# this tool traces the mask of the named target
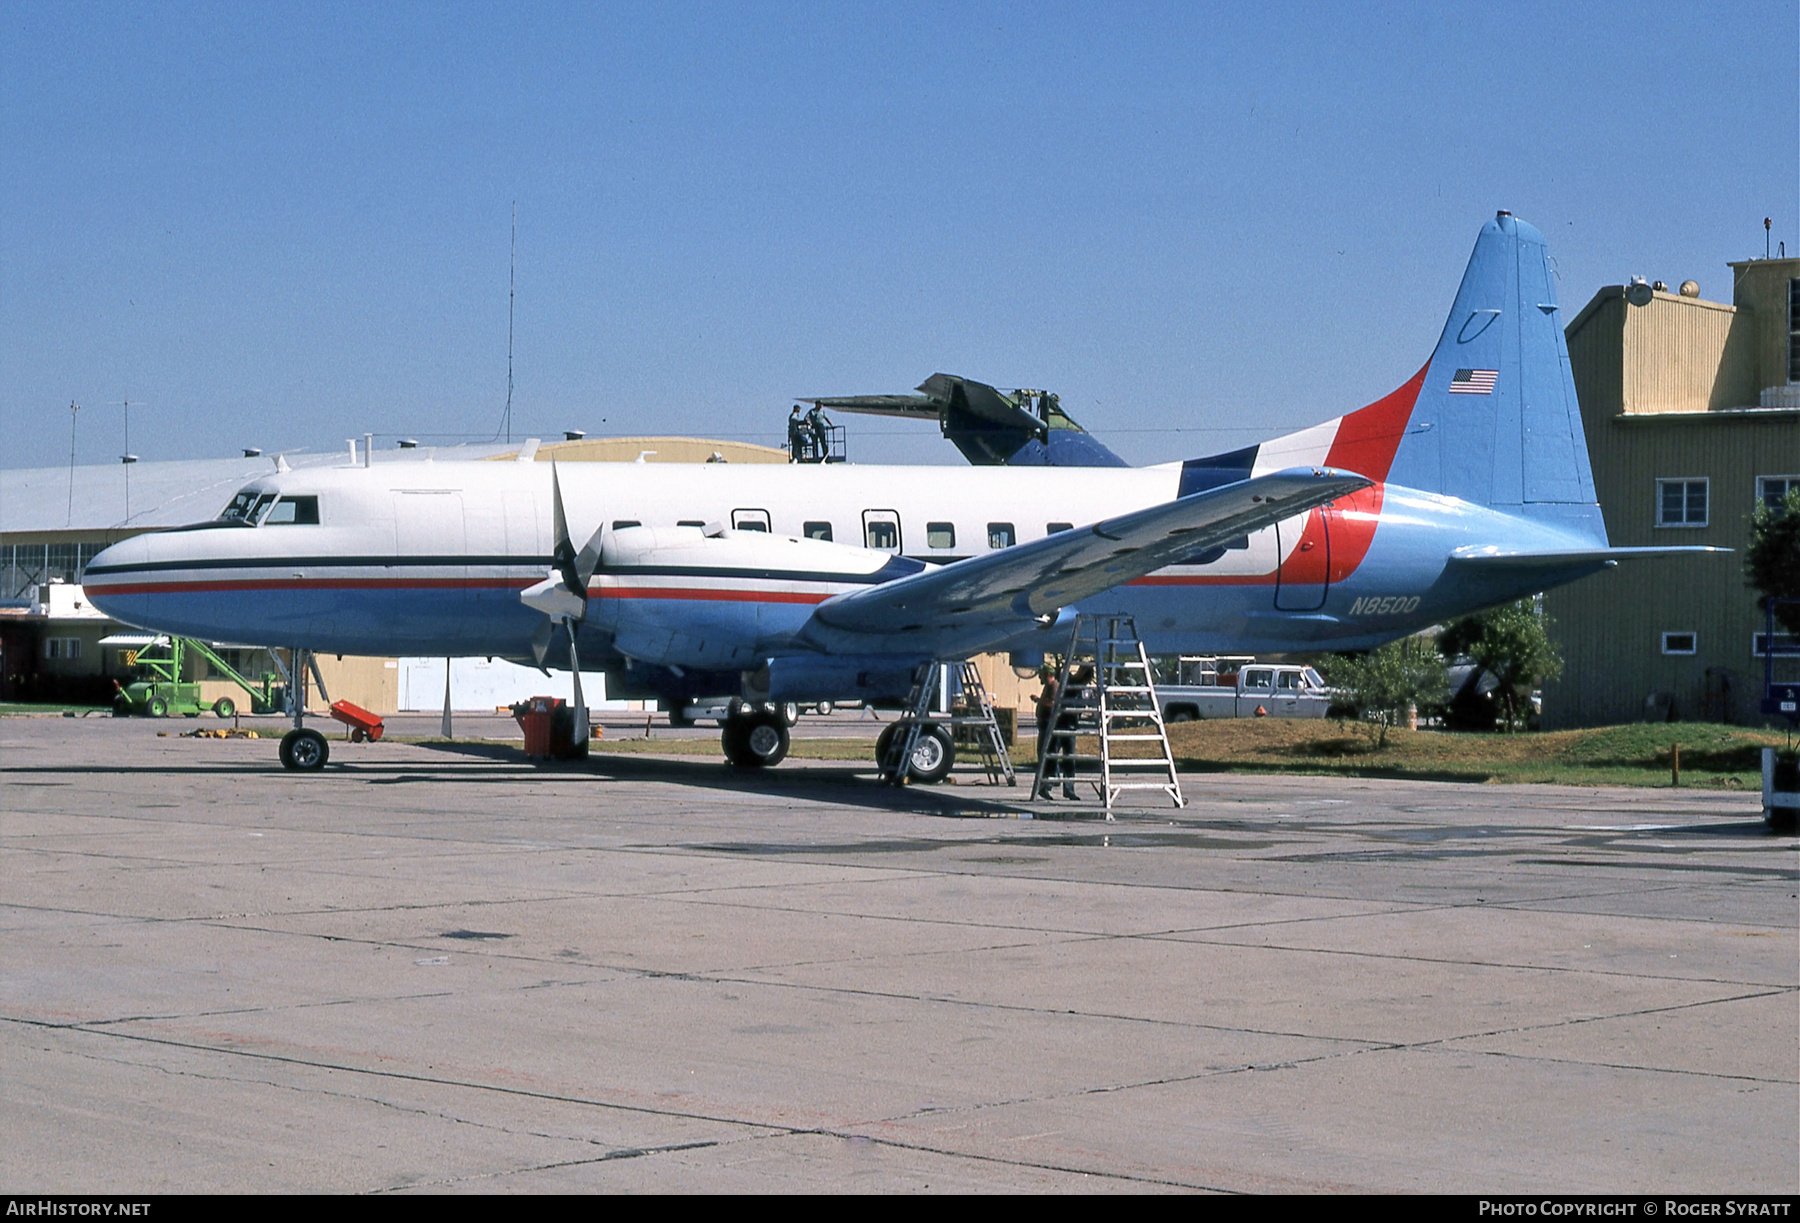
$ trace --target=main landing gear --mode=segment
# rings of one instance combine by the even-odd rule
[[[735,766],[750,768],[766,768],[780,763],[786,757],[790,744],[789,724],[783,709],[758,708],[734,712],[723,721],[721,739],[725,755]]]

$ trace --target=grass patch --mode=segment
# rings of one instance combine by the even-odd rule
[[[1761,748],[1785,744],[1784,733],[1705,723],[1639,724],[1513,735],[1391,730],[1387,747],[1378,751],[1356,725],[1330,721],[1244,720],[1187,723],[1171,727],[1171,744],[1182,767],[1191,770],[1293,772],[1494,782],[1670,786],[1671,746],[1681,744],[1682,785],[1710,789],[1761,789]]]
[[[66,712],[81,715],[91,713],[111,714],[113,708],[109,705],[93,705],[50,703],[28,703],[0,702],[0,716],[17,715],[60,715]]]
[[[1512,735],[1393,730],[1386,749],[1376,750],[1357,725],[1323,720],[1225,719],[1171,725],[1170,740],[1181,771],[1309,774],[1474,782],[1669,787],[1671,745],[1680,743],[1684,788],[1760,791],[1761,748],[1786,744],[1783,732],[1702,723],[1643,724]],[[723,760],[716,738],[621,738],[597,739],[593,751],[602,754],[679,755]],[[844,761],[873,766],[873,739],[795,738],[788,753],[795,759]],[[1029,773],[1035,766],[1035,744],[1029,740],[1013,752],[1014,766]],[[427,743],[442,739],[389,736],[389,741]],[[958,758],[965,767],[977,758],[964,751]],[[1092,740],[1079,745],[1082,752],[1094,751]],[[493,743],[518,747],[517,739]]]

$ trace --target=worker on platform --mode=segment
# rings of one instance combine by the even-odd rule
[[[815,461],[823,463],[829,459],[829,433],[832,423],[825,415],[821,405],[815,403],[812,409],[807,415],[806,424],[812,435],[815,451]]]
[[[787,446],[793,463],[805,462],[808,438],[806,421],[801,417],[802,407],[798,404],[794,404],[787,425]]]

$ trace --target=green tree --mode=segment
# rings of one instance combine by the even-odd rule
[[[1751,518],[1751,540],[1743,561],[1747,584],[1767,598],[1800,599],[1800,488],[1790,488],[1780,506],[1759,505]],[[1788,632],[1800,635],[1800,603],[1788,603],[1777,606],[1777,619]]]
[[[1348,695],[1369,725],[1377,749],[1386,747],[1389,730],[1405,718],[1408,707],[1440,703],[1449,694],[1443,657],[1429,641],[1416,636],[1389,643],[1363,655],[1341,655],[1325,661],[1324,670],[1329,681]]]
[[[1451,622],[1437,641],[1444,658],[1463,658],[1493,675],[1497,682],[1496,692],[1508,732],[1524,725],[1531,690],[1561,674],[1562,664],[1560,653],[1549,634],[1549,621],[1534,599],[1525,599]]]

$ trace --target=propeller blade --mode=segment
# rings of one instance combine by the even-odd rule
[[[590,739],[590,728],[589,715],[581,685],[581,673],[576,644],[576,623],[571,619],[565,619],[564,624],[569,636],[569,649],[573,689],[573,705],[574,725],[571,738],[575,744],[584,744]]]
[[[549,673],[545,663],[549,646],[554,633],[555,622],[547,618],[531,633],[530,643],[537,666],[547,677]]]
[[[587,585],[599,563],[602,551],[602,536],[604,529],[604,525],[597,528],[575,559],[575,567],[584,599],[586,598]]]
[[[576,567],[576,553],[569,535],[556,463],[552,460],[552,475],[554,541],[553,562],[569,592],[585,600],[585,583]]]

